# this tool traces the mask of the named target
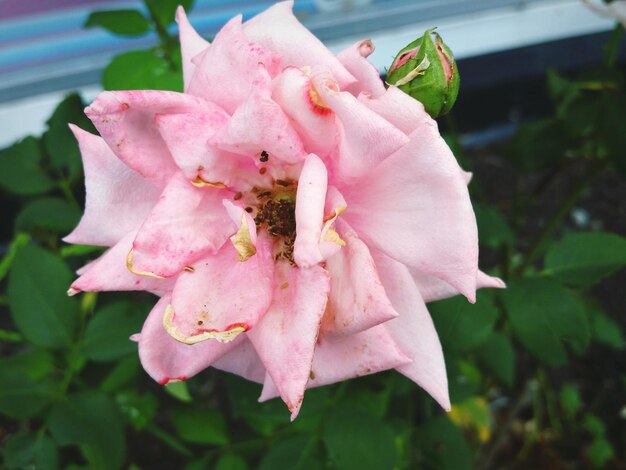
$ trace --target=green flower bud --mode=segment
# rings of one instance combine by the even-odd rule
[[[458,94],[460,80],[458,70],[451,51],[443,42],[440,36],[432,30],[427,30],[422,37],[416,40],[401,50],[392,63],[387,75],[388,84],[396,86],[423,104],[427,112],[434,118],[448,113],[454,104]]]

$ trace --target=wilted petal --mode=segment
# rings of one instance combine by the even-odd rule
[[[197,67],[188,87],[187,92],[193,95],[200,96],[218,105],[231,114],[249,95],[259,64],[263,64],[270,74],[274,76],[278,73],[280,57],[272,51],[255,42],[243,33],[241,21],[241,14],[229,21],[217,34],[210,47],[194,60]]]
[[[325,105],[334,111],[338,120],[339,138],[338,154],[333,163],[333,172],[335,185],[350,183],[371,169],[409,141],[406,135],[380,116],[362,104],[350,93],[337,91],[330,78],[322,74],[312,77],[315,87]]]
[[[70,288],[71,293],[75,294],[82,291],[122,291],[145,290],[161,295],[170,292],[174,285],[175,279],[160,279],[152,277],[141,276],[131,273],[127,268],[127,255],[131,249],[133,240],[136,235],[136,230],[129,233],[97,259],[79,270],[80,277],[73,282]]]
[[[172,309],[164,321],[169,333],[180,341],[191,343],[207,340],[229,341],[241,333],[253,328],[268,308],[272,299],[272,281],[274,265],[270,242],[266,236],[258,238],[256,254],[243,262],[238,260],[237,252],[231,243],[225,244],[218,253],[207,257],[198,262],[192,272],[184,272],[179,276],[172,295]]]
[[[309,376],[319,329],[329,290],[329,277],[327,272],[318,266],[308,269],[293,268],[286,263],[280,263],[275,271],[274,284],[275,288],[272,304],[263,319],[247,334],[264,364],[267,371],[279,391],[281,397],[292,413],[292,420],[296,416],[300,408]]]
[[[368,39],[358,42],[340,52],[337,57],[344,66],[358,81],[345,89],[357,97],[361,92],[365,92],[376,98],[385,93],[385,88],[378,71],[366,58],[374,51],[374,46],[371,40]]]
[[[327,269],[331,276],[331,288],[329,302],[323,324],[324,334],[350,335],[367,329],[394,318],[398,315],[391,304],[380,281],[375,265],[368,248],[346,224],[342,224],[341,235],[345,241],[346,245],[340,252],[327,260]]]
[[[86,108],[85,112],[114,153],[128,166],[159,187],[164,187],[168,180],[178,170],[154,123],[155,114],[168,114],[206,112],[208,104],[202,100],[189,95],[173,92],[149,90],[137,91],[103,91],[90,106]]]
[[[309,31],[301,24],[293,14],[293,1],[285,1],[271,7],[245,23],[244,28],[245,34],[263,46],[278,53],[281,58],[281,67],[293,66],[297,67],[322,65],[328,67],[342,88],[354,82],[355,78],[350,74],[334,55]]]
[[[93,135],[73,125],[69,125],[78,141],[83,160],[86,191],[85,212],[79,224],[64,240],[69,243],[109,246],[115,245],[129,232],[137,229],[146,217],[156,202],[160,193],[158,189],[125,165],[118,159],[101,137]]]
[[[196,66],[192,62],[193,58],[209,47],[210,43],[199,35],[189,22],[184,10],[183,6],[178,6],[176,13],[176,21],[179,27],[179,38],[181,46],[182,66],[183,70],[184,88],[186,91],[192,76],[194,75]]]
[[[133,251],[129,258],[132,270],[139,273],[147,273],[163,277],[168,277],[178,273],[186,267],[192,265],[199,259],[210,253],[215,253],[236,229],[229,217],[222,203],[223,199],[229,197],[230,192],[215,188],[196,188],[179,172],[171,180],[154,208],[140,229],[133,244]]]
[[[163,315],[170,302],[170,296],[165,296],[160,299],[150,313],[143,326],[141,333],[136,338],[138,342],[139,355],[142,365],[148,374],[157,382],[164,385],[173,381],[186,380],[210,366],[221,357],[242,344],[244,338],[242,337],[226,344],[215,341],[208,341],[192,345],[184,344],[171,337],[163,327]]]
[[[379,252],[374,254],[380,276],[387,293],[393,305],[400,315],[395,319],[384,324],[401,351],[411,359],[411,363],[396,367],[397,370],[418,384],[425,390],[446,410],[450,410],[450,402],[448,392],[448,385],[443,352],[431,318],[420,294],[414,283],[410,273],[405,266]]]
[[[424,125],[415,130],[411,135],[411,141],[351,186],[343,191],[348,207],[343,216],[349,224],[370,247],[375,247],[395,259],[419,271],[443,280],[473,301],[475,297],[478,251],[476,222],[465,183],[454,157],[434,126]]]

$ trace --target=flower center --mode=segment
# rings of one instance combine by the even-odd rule
[[[295,202],[296,196],[297,182],[293,180],[284,180],[276,179],[272,188],[252,188],[251,193],[256,203],[246,207],[246,211],[252,213],[258,231],[264,227],[274,241],[274,257],[276,261],[284,260],[295,266],[293,255],[293,250],[296,234]]]

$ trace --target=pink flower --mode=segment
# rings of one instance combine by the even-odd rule
[[[476,223],[466,187],[468,179],[421,105],[396,88],[385,89],[374,67],[365,59],[374,49],[370,41],[361,42],[334,56],[292,16],[292,3],[284,1],[242,25],[240,15],[227,23],[210,45],[191,28],[182,9],[178,9],[186,94],[160,91],[103,92],[86,111],[102,138],[73,127],[83,155],[87,190],[86,211],[78,226],[65,241],[111,247],[103,256],[82,268],[70,291],[145,290],[161,296],[136,338],[144,369],[159,383],[186,379],[211,366],[263,383],[262,401],[279,395],[296,417],[306,389],[393,368],[415,381],[448,410],[449,402],[443,352],[424,302],[462,293],[473,302],[477,286],[502,287],[502,282],[477,271],[478,253]]]

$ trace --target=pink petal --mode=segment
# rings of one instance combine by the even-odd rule
[[[398,367],[409,363],[410,359],[401,352],[384,325],[380,325],[359,333],[337,339],[320,338],[316,348],[307,388],[311,388],[334,383],[353,378],[367,375]],[[265,381],[260,401],[264,401],[279,395],[276,385],[270,380]]]
[[[243,262],[238,261],[237,252],[230,242],[225,244],[218,253],[207,257],[197,263],[193,272],[185,272],[180,275],[172,295],[173,316],[169,322],[171,326],[170,333],[181,341],[194,342],[213,338],[223,341],[229,341],[238,334],[253,328],[268,308],[272,299],[272,280],[274,265],[271,243],[267,236],[259,236],[255,255]]]
[[[294,67],[288,67],[274,79],[272,86],[272,97],[290,119],[292,125],[302,140],[305,150],[324,158],[337,146],[338,140],[337,129],[333,112],[328,108],[322,107],[313,100],[317,94],[309,77],[301,70]]]
[[[242,105],[237,108],[229,122],[214,139],[215,144],[222,149],[235,153],[245,155],[258,155],[264,150],[270,155],[270,159],[277,159],[285,163],[291,164],[301,162],[306,155],[301,141],[296,131],[291,125],[290,121],[278,104],[271,99],[271,80],[264,67],[260,66],[251,92]]]
[[[252,381],[263,384],[266,373],[264,365],[251,343],[246,336],[241,335],[232,342],[239,341],[237,345],[211,365],[218,369],[238,375]]]
[[[378,95],[364,93],[359,96],[359,101],[392,124],[403,132],[408,135],[420,126],[432,122],[430,116],[426,113],[422,104],[396,87],[390,86],[385,93]]]
[[[323,74],[313,76],[313,83],[322,100],[337,116],[339,132],[339,145],[338,154],[333,165],[335,185],[341,182],[351,182],[365,173],[382,161],[409,141],[406,135],[380,116],[362,104],[350,93],[337,91],[331,79]]]
[[[332,74],[342,87],[346,86],[355,81],[355,79],[320,41],[300,23],[293,14],[293,1],[286,1],[274,5],[260,14],[245,23],[244,28],[246,35],[268,49],[278,53],[281,57],[281,67],[293,66],[298,67],[323,65],[329,68]]]
[[[165,114],[155,116],[155,123],[160,134],[175,162],[189,180],[194,180],[202,169],[215,167],[221,158],[220,151],[208,145],[208,140],[220,129],[226,125],[229,117],[223,110],[215,106],[213,112],[207,113]]]
[[[139,356],[144,369],[157,382],[164,385],[172,381],[185,380],[190,378],[211,365],[220,358],[232,350],[240,347],[244,339],[243,337],[226,344],[215,341],[208,341],[192,345],[188,345],[177,341],[168,334],[163,325],[163,317],[170,300],[168,295],[159,300],[148,316],[138,337]]]
[[[168,180],[176,171],[176,166],[154,123],[155,114],[170,114],[200,112],[211,112],[206,102],[192,96],[174,92],[147,90],[139,91],[109,91],[101,93],[85,111],[110,148],[127,165],[159,187],[164,187]]]
[[[361,92],[366,92],[372,96],[377,97],[384,94],[386,90],[378,71],[366,58],[374,51],[374,46],[371,40],[368,39],[358,42],[340,52],[337,57],[344,67],[359,81],[345,89],[357,97]]]
[[[445,282],[432,276],[414,270],[410,270],[413,278],[425,302],[429,302],[444,299],[458,295],[460,292]],[[490,276],[479,270],[477,274],[477,281],[476,288],[506,288],[504,282],[499,278]]]
[[[152,277],[141,276],[131,273],[127,268],[127,256],[132,246],[132,242],[136,234],[136,230],[129,233],[97,259],[79,270],[80,277],[73,282],[70,288],[70,293],[74,294],[83,291],[121,291],[146,290],[161,295],[171,291],[174,285],[175,279],[159,279]]]
[[[292,420],[296,416],[300,408],[309,376],[321,320],[325,310],[329,287],[329,274],[319,266],[308,269],[292,268],[288,263],[278,263],[274,281],[275,289],[272,304],[263,319],[247,334],[264,364],[267,372],[278,389],[280,396],[292,413]]]
[[[319,247],[323,223],[327,184],[327,172],[324,163],[315,154],[310,154],[306,159],[299,179],[296,197],[296,207],[295,211],[297,235],[294,246],[294,259],[297,265],[303,268],[312,266],[322,261],[323,257]]]
[[[354,184],[343,191],[348,207],[342,216],[367,244],[412,268],[443,280],[452,286],[472,301],[475,297],[478,250],[476,222],[465,183],[455,159],[434,125],[423,125],[411,134],[411,142],[389,157]]]
[[[178,6],[176,13],[176,21],[179,27],[179,37],[181,48],[182,61],[184,85],[184,89],[187,90],[190,81],[195,72],[196,65],[191,62],[193,58],[209,47],[210,43],[199,35],[189,22],[184,10],[183,6]]]
[[[425,390],[446,410],[450,411],[450,402],[448,392],[448,385],[444,358],[441,346],[431,318],[406,266],[380,253],[375,253],[376,264],[387,294],[401,316],[384,324],[403,353],[412,359],[412,363],[399,366],[397,370],[418,384]]]
[[[279,71],[279,58],[272,49],[256,43],[243,33],[241,21],[241,14],[230,20],[217,34],[210,47],[203,52],[196,62],[197,67],[186,91],[191,94],[202,97],[220,106],[230,114],[247,98],[260,63],[264,64],[271,76],[275,76]]]
[[[222,204],[222,200],[229,197],[231,192],[216,188],[198,188],[193,186],[181,173],[177,173],[171,180],[154,208],[140,229],[134,242],[131,258],[132,267],[135,272],[146,273],[164,277],[168,277],[178,273],[186,267],[192,265],[199,259],[211,253],[215,253],[236,229]]]
[[[109,246],[115,245],[129,232],[137,229],[157,201],[160,191],[135,172],[124,165],[113,153],[101,137],[93,135],[73,125],[69,125],[78,141],[83,160],[86,191],[85,212],[79,224],[64,240],[69,243]]]
[[[339,253],[328,259],[326,268],[331,275],[331,288],[328,309],[324,319],[323,328],[324,334],[350,335],[370,328],[398,316],[387,296],[379,278],[374,262],[368,248],[346,224],[342,224],[341,235],[347,244]]]

